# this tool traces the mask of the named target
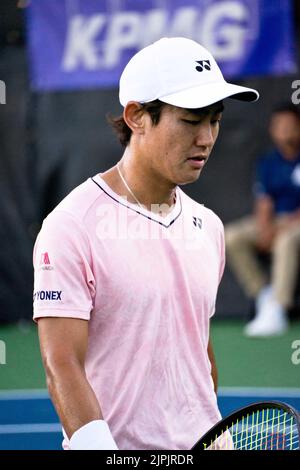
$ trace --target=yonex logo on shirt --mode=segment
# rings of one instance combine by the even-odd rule
[[[197,217],[193,217],[193,222],[194,226],[199,228],[200,230],[202,227],[202,219]]]
[[[33,299],[36,300],[62,300],[61,297],[62,291],[36,291],[38,292],[34,293]]]

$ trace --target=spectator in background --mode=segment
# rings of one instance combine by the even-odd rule
[[[225,227],[226,246],[228,262],[248,296],[255,298],[255,317],[245,326],[245,334],[252,337],[277,335],[284,333],[288,326],[288,309],[292,306],[299,269],[300,225],[300,113],[299,109],[291,104],[284,104],[273,110],[270,121],[269,128],[270,135],[274,145],[274,150],[262,158],[258,163],[255,187],[255,197],[254,210],[252,215],[231,223]],[[270,276],[268,276],[259,260],[259,254],[266,254],[270,256],[271,262]]]

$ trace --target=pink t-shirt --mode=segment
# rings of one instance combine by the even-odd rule
[[[45,219],[34,249],[35,282],[34,297],[34,318],[47,317],[68,317],[89,320],[89,334],[86,367],[87,377],[99,401],[104,416],[120,449],[190,449],[200,436],[220,419],[207,351],[210,318],[214,313],[217,290],[224,268],[224,245],[223,226],[219,218],[210,210],[192,200],[178,187],[175,208],[164,218],[129,202],[115,193],[99,175],[89,179],[74,190]],[[66,438],[63,446],[69,447]]]

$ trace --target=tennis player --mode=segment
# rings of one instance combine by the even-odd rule
[[[65,449],[189,449],[220,417],[216,398],[217,374],[209,332],[210,319],[214,313],[217,291],[224,267],[224,247],[223,226],[219,218],[210,210],[192,200],[179,187],[197,180],[210,155],[218,135],[224,99],[230,97],[246,101],[255,101],[259,94],[254,90],[227,83],[212,55],[202,46],[191,40],[183,38],[163,38],[137,53],[126,66],[120,80],[120,101],[124,108],[123,115],[113,121],[126,150],[116,166],[87,180],[68,195],[45,220],[34,249],[35,282],[34,308],[49,391],[63,427]]]

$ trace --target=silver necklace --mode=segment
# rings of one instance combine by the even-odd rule
[[[120,170],[119,165],[118,163],[117,165],[117,169],[120,177],[125,186],[133,198],[137,203],[142,210],[143,208],[143,206],[142,205],[134,194],[131,189],[127,183]]]
[[[117,169],[120,177],[123,183],[127,189],[130,194],[137,203],[140,208],[143,209],[144,209],[144,207],[139,201],[129,186],[121,172],[119,166],[119,164],[117,164]],[[176,193],[174,199],[174,205],[176,201]],[[161,214],[161,211],[158,212]]]

